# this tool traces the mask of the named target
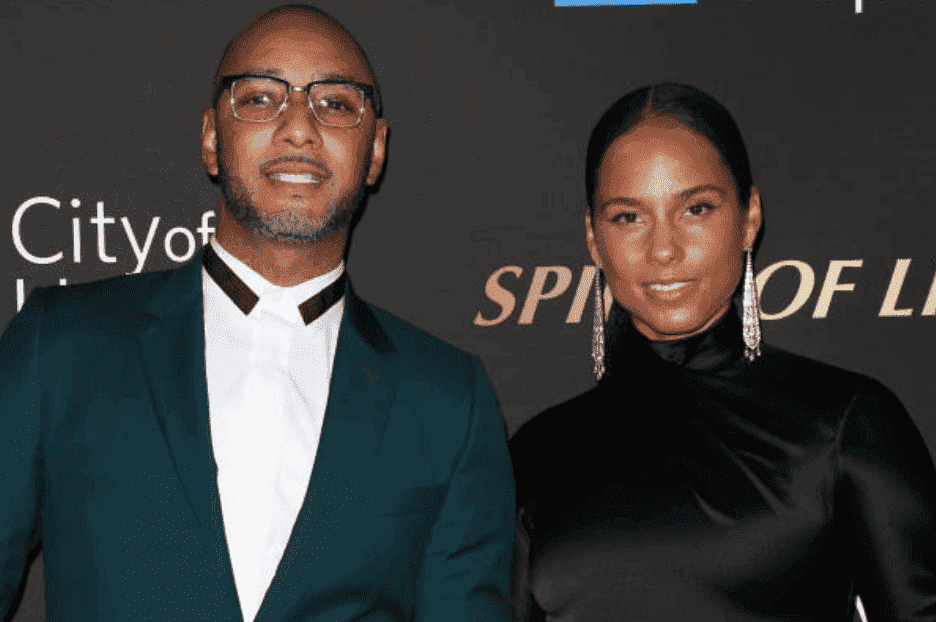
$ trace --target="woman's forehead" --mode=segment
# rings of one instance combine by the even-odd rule
[[[674,121],[652,119],[638,124],[613,141],[605,153],[598,171],[598,192],[608,185],[616,187],[631,185],[644,186],[661,193],[665,187],[667,191],[678,192],[681,188],[704,183],[725,183],[731,180],[730,172],[713,144],[700,133]]]

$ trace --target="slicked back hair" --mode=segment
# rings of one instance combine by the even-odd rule
[[[635,90],[618,100],[605,112],[591,133],[586,156],[586,184],[587,202],[592,218],[595,210],[594,198],[598,169],[607,150],[614,141],[642,121],[656,115],[669,118],[705,136],[716,148],[732,175],[742,210],[748,209],[753,181],[748,154],[740,130],[728,110],[708,94],[692,86],[673,83],[660,83]]]

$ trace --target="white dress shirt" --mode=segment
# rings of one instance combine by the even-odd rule
[[[297,306],[339,278],[344,270],[343,262],[333,271],[292,287],[275,286],[228,252],[214,238],[210,242],[220,258],[260,299],[249,315],[245,315],[203,269],[207,386],[212,447],[218,468],[218,483],[225,534],[238,595],[245,622],[253,622],[277,568],[305,497],[321,434],[345,297],[306,327]]]

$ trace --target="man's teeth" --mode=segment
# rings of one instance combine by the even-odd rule
[[[308,184],[317,183],[322,180],[318,177],[311,174],[272,173],[268,176],[272,179],[292,183],[304,183]]]
[[[689,284],[689,282],[676,282],[678,283],[664,284],[650,284],[649,288],[653,290],[664,291],[670,291],[681,288]]]

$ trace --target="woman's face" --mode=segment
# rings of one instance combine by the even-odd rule
[[[707,138],[667,118],[655,117],[639,123],[609,146],[597,171],[594,220],[585,212],[588,249],[594,261],[602,267],[614,299],[630,312],[636,328],[650,340],[671,340],[690,336],[707,329],[727,311],[742,273],[744,249],[752,246],[761,223],[760,197],[756,187],[752,187],[748,209],[741,210],[733,177],[714,145]]]

